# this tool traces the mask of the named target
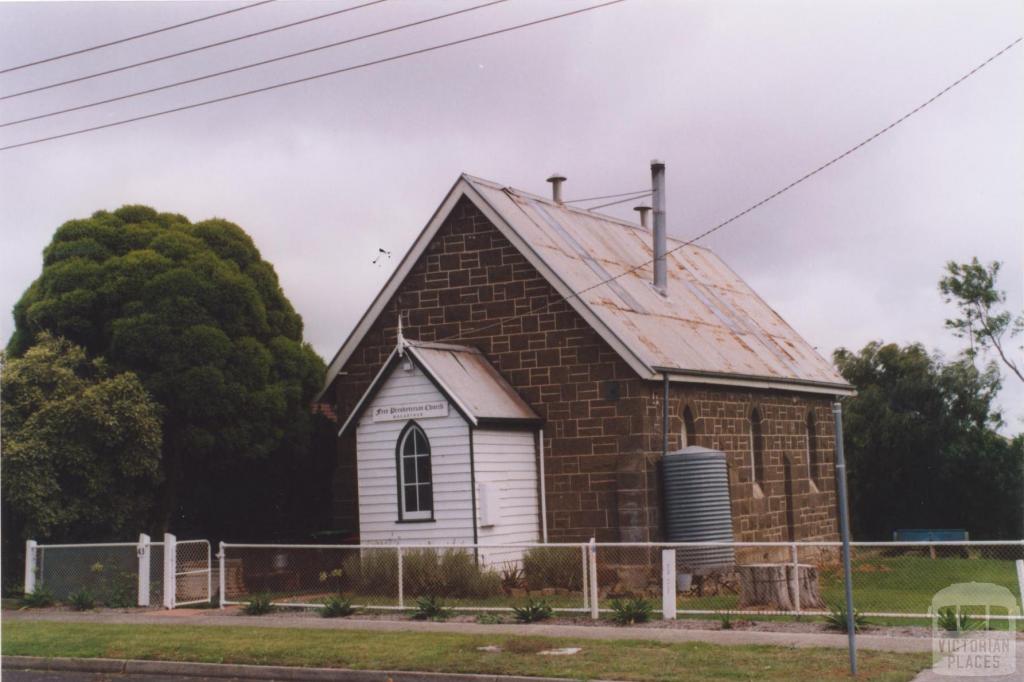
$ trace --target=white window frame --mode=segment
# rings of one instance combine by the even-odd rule
[[[397,446],[397,468],[400,517],[401,521],[420,521],[433,519],[434,509],[434,498],[432,464],[432,450],[429,439],[421,426],[414,422],[404,428]],[[406,491],[405,462],[408,457],[405,452],[406,443],[417,431],[426,445],[427,453],[416,453],[412,455],[413,460],[425,456],[428,461],[427,465],[430,472],[430,482],[431,500],[429,509],[408,510],[406,506]],[[421,483],[417,478],[416,482],[411,484],[416,487],[417,502],[419,502],[419,495]],[[418,466],[414,466],[414,471],[418,471]]]

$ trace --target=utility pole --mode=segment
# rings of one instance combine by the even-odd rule
[[[847,480],[843,441],[842,418],[842,405],[837,399],[832,406],[835,425],[835,436],[836,474],[838,494],[839,515],[844,571],[844,579],[850,672],[852,676],[857,676],[856,642],[854,610],[852,592],[852,580],[850,550],[849,523],[847,496]]]

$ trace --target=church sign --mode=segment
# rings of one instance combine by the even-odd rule
[[[424,402],[398,405],[380,405],[373,408],[372,419],[373,423],[440,417],[448,417],[449,405],[447,401]]]

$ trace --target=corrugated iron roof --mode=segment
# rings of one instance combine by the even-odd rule
[[[470,176],[463,176],[536,254],[574,292],[584,292],[578,297],[618,339],[651,371],[674,371],[780,381],[848,386],[843,377],[744,282],[710,250],[670,238],[668,245],[668,296],[663,296],[652,286],[652,236],[649,229]],[[617,277],[612,283],[598,285],[611,277]]]
[[[651,230],[613,217],[553,202],[549,199],[464,174],[457,181],[380,292],[333,359],[327,371],[326,391],[460,199],[470,199],[643,379],[657,379],[667,373],[671,380],[849,395],[854,390],[830,364],[709,249],[668,238],[668,296],[662,296],[653,286]]]
[[[539,420],[538,416],[488,361],[478,349],[459,345],[413,341],[406,341],[406,348],[450,396],[457,399],[464,409],[476,422],[498,420]]]
[[[542,420],[487,360],[478,349],[459,345],[416,341],[400,338],[398,344],[341,426],[339,436],[356,423],[386,380],[398,365],[403,353],[408,354],[460,414],[475,426],[490,424],[539,424]]]

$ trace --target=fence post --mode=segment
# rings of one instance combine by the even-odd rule
[[[404,608],[404,589],[403,566],[403,558],[401,545],[396,545],[397,557],[397,577],[398,583],[397,587],[398,603],[399,609]]]
[[[1020,593],[1022,608],[1022,613],[1024,613],[1024,560],[1016,560],[1016,569],[1018,581],[1019,595]]]
[[[171,609],[175,608],[176,596],[176,538],[173,534],[165,533],[163,543],[163,604],[165,608]]]
[[[597,566],[597,555],[596,538],[591,538],[589,545],[589,594],[591,618],[595,620],[599,619],[598,589]]]
[[[794,542],[790,547],[791,554],[792,572],[790,580],[790,589],[795,612],[799,615],[801,611],[801,597],[800,593],[801,589],[799,570],[799,564],[798,547]]]
[[[584,610],[589,609],[589,581],[588,576],[589,572],[588,551],[588,547],[585,543],[580,545],[581,551],[581,579],[582,577],[581,587],[583,595],[583,606]]]
[[[676,611],[677,607],[676,598],[676,550],[672,549],[664,549],[662,553],[662,605],[663,619],[668,620],[675,620],[677,615]]]
[[[33,540],[27,540],[26,544],[24,574],[24,590],[25,594],[30,594],[35,591],[36,575],[36,564],[37,542]]]
[[[218,581],[219,593],[219,608],[224,610],[226,595],[226,565],[225,546],[223,541],[219,541],[218,556],[217,554],[219,565]]]
[[[150,562],[151,556],[151,540],[150,536],[144,533],[140,533],[137,547],[138,565],[138,586],[137,605],[140,607],[146,607],[150,606],[150,598],[151,566]]]

